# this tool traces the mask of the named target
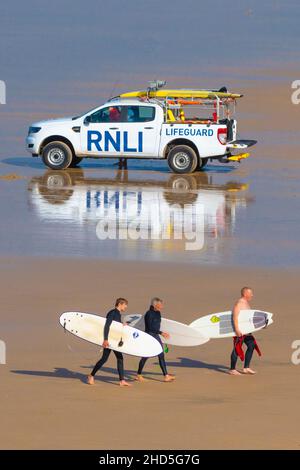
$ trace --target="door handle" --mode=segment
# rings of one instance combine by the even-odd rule
[[[120,128],[116,127],[111,127],[108,129],[113,130],[117,130]]]
[[[152,127],[145,127],[145,129],[148,129],[146,130],[151,129],[155,129]]]

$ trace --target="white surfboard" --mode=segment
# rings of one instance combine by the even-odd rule
[[[125,326],[121,323],[113,321],[110,327],[108,339],[110,349],[134,356],[145,357],[151,357],[159,355],[162,351],[162,347],[156,339],[149,335],[137,329],[127,325]],[[60,323],[65,330],[82,339],[95,344],[101,346],[104,340],[103,336],[106,319],[94,314],[79,312],[64,312],[60,317]]]
[[[206,343],[210,339],[197,330],[185,324],[175,321],[163,318],[161,320],[161,330],[170,334],[170,338],[166,339],[161,336],[162,342],[169,345],[182,346],[197,346]],[[144,332],[145,328],[144,315],[138,314],[134,314],[130,315],[125,315],[124,321],[138,329]]]
[[[235,333],[233,325],[232,312],[227,310],[226,312],[216,313],[201,317],[190,324],[190,326],[199,330],[202,334],[211,338],[222,338],[235,336]],[[272,318],[273,314],[268,312],[256,310],[241,310],[239,316],[239,328],[243,334],[248,334],[260,330],[273,323],[273,319]]]

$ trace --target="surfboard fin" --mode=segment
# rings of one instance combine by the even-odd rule
[[[122,336],[118,344],[118,347],[122,347],[124,343],[122,339]]]
[[[164,346],[164,353],[168,353],[169,351],[168,345],[166,343]]]

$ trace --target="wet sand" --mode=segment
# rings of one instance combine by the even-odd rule
[[[291,364],[292,342],[300,338],[300,320],[297,307],[299,276],[298,270],[278,270],[232,268],[228,269],[170,264],[30,258],[2,258],[0,275],[1,309],[1,338],[7,345],[7,365],[0,365],[1,385],[0,414],[1,418],[0,445],[1,449],[81,449],[126,449],[130,448],[159,449],[231,449],[268,448],[299,449],[299,366]],[[94,388],[84,384],[85,376],[98,357],[98,350],[91,345],[65,334],[58,324],[58,316],[62,311],[75,309],[103,314],[110,308],[116,295],[129,297],[129,313],[144,312],[151,296],[158,295],[165,299],[165,316],[188,323],[199,316],[229,308],[238,294],[237,289],[243,284],[252,285],[256,294],[252,306],[274,312],[275,324],[255,335],[263,352],[263,358],[254,355],[253,367],[258,370],[257,376],[230,377],[227,373],[232,340],[212,340],[203,346],[192,348],[171,348],[167,356],[170,371],[177,375],[176,383],[163,384],[156,358],[150,359],[145,369],[148,382],[144,384],[135,384],[129,389],[119,388],[113,356],[98,376]],[[138,359],[126,356],[125,364],[129,381],[133,378]]]
[[[3,225],[0,235],[0,256],[18,255],[24,253],[28,255],[114,258],[121,260],[157,259],[163,262],[173,260],[188,264],[255,265],[272,267],[291,266],[296,267],[300,265],[299,235],[300,231],[298,182],[300,177],[298,125],[299,107],[291,103],[291,83],[298,75],[291,63],[285,68],[274,65],[269,68],[220,68],[219,73],[212,66],[203,78],[203,87],[226,84],[232,90],[245,93],[237,107],[238,137],[258,139],[258,144],[251,148],[251,157],[239,165],[208,165],[205,171],[184,177],[187,190],[173,190],[174,181],[182,179],[171,173],[165,162],[131,160],[121,179],[113,161],[84,160],[80,168],[66,171],[63,178],[48,171],[40,159],[34,159],[24,151],[24,139],[28,125],[37,119],[76,114],[91,107],[106,88],[102,82],[95,82],[91,88],[82,84],[84,92],[75,94],[79,83],[65,82],[63,91],[56,90],[51,106],[48,110],[49,100],[32,103],[11,103],[1,109],[4,139],[0,151],[0,190],[4,192],[0,204],[0,217],[9,222]],[[183,249],[179,243],[161,243],[106,240],[99,243],[94,229],[102,214],[101,201],[108,193],[110,214],[115,215],[116,199],[131,194],[130,211],[136,216],[139,210],[139,202],[142,197],[143,209],[153,206],[163,220],[161,205],[167,208],[173,203],[193,203],[193,210],[203,202],[206,215],[204,249],[198,251],[198,256]],[[195,69],[189,80],[177,73],[167,78],[172,86],[196,86],[200,71]],[[122,83],[121,90],[138,87],[147,79],[141,73],[131,82]],[[246,188],[232,193],[231,183]],[[13,173],[20,179],[10,179]],[[22,117],[17,114],[24,109]],[[57,244],[57,233],[61,240]],[[62,95],[66,90],[71,94]],[[74,240],[69,244],[69,237]]]

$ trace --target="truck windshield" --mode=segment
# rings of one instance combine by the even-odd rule
[[[76,116],[72,117],[72,120],[76,120],[82,117],[91,113],[98,108],[96,107],[91,108],[90,110],[86,111],[83,113]]]

